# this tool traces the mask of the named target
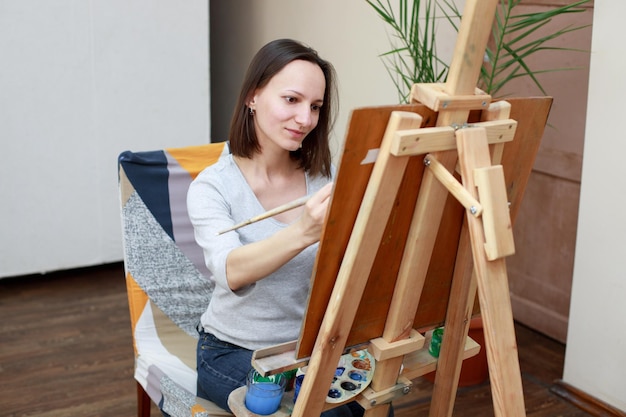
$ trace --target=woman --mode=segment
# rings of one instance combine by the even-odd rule
[[[243,385],[250,367],[252,351],[297,339],[304,314],[314,260],[332,189],[332,173],[329,139],[333,118],[336,92],[334,68],[312,49],[293,40],[283,39],[267,43],[254,57],[246,74],[230,127],[229,142],[231,153],[201,173],[191,185],[188,195],[188,208],[197,241],[203,249],[207,266],[214,276],[216,285],[210,304],[201,319],[197,356],[198,394],[228,410],[227,398],[231,391]],[[216,233],[273,208],[305,195],[312,195],[305,206],[285,212],[272,218],[220,235]],[[323,415],[354,416],[346,406]],[[363,414],[358,406],[357,415]]]

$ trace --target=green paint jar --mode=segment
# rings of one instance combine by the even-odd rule
[[[433,331],[431,341],[429,347],[429,352],[433,357],[438,358],[440,353],[440,351],[443,335],[443,328],[437,328]]]

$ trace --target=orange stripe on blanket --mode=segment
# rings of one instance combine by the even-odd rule
[[[191,410],[191,415],[194,416],[198,413],[201,413],[206,412],[206,409],[202,406],[200,404],[196,404],[192,406],[190,412]]]
[[[189,172],[193,180],[204,168],[215,163],[219,158],[224,148],[225,142],[220,143],[216,143],[178,148],[169,148],[165,150],[179,163],[182,168]]]
[[[148,301],[148,296],[137,283],[129,272],[126,274],[126,282],[130,313],[132,334],[133,336],[133,345],[135,350],[135,354],[137,354],[137,350],[134,337],[136,324],[142,313]]]

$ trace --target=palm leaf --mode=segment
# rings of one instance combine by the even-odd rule
[[[365,0],[390,28],[392,49],[379,55],[383,61],[388,72],[397,90],[402,102],[408,102],[411,86],[416,83],[431,83],[444,81],[447,74],[447,65],[438,56],[436,52],[436,0],[399,0],[395,10],[389,0]]]
[[[549,42],[567,33],[583,28],[587,26],[568,26],[544,36],[535,37],[536,33],[549,25],[554,17],[568,13],[577,13],[586,10],[579,7],[590,0],[580,0],[571,4],[536,13],[513,14],[513,9],[520,1],[502,0],[494,20],[493,37],[493,50],[488,47],[486,53],[488,60],[485,70],[481,72],[480,86],[488,93],[495,96],[511,80],[522,77],[529,77],[542,93],[547,94],[536,75],[561,69],[538,70],[531,68],[525,60],[538,52],[551,50],[570,51],[577,51],[576,49],[550,46]]]
[[[462,15],[453,0],[398,0],[396,14],[390,0],[365,0],[389,27],[394,39],[391,50],[380,55],[395,86],[403,102],[407,100],[413,83],[430,83],[446,81],[449,66],[437,56],[435,36],[438,11],[457,32]],[[585,10],[582,6],[591,0],[578,0],[570,4],[538,12],[514,14],[514,9],[522,0],[501,0],[495,16],[490,43],[485,53],[486,61],[481,69],[479,87],[494,97],[508,82],[521,77],[529,77],[542,93],[546,93],[537,76],[543,73],[575,69],[573,68],[561,68],[537,69],[531,68],[527,61],[534,54],[552,50],[581,52],[577,49],[551,46],[550,42],[570,32],[582,29],[588,26],[566,26],[543,36],[537,36],[540,30],[548,28],[554,18],[564,14],[581,12]]]

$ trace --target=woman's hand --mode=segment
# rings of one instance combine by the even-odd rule
[[[298,221],[300,223],[303,237],[308,242],[307,246],[316,242],[320,239],[322,229],[328,208],[332,191],[333,183],[328,183],[311,197],[304,206],[304,210]]]

